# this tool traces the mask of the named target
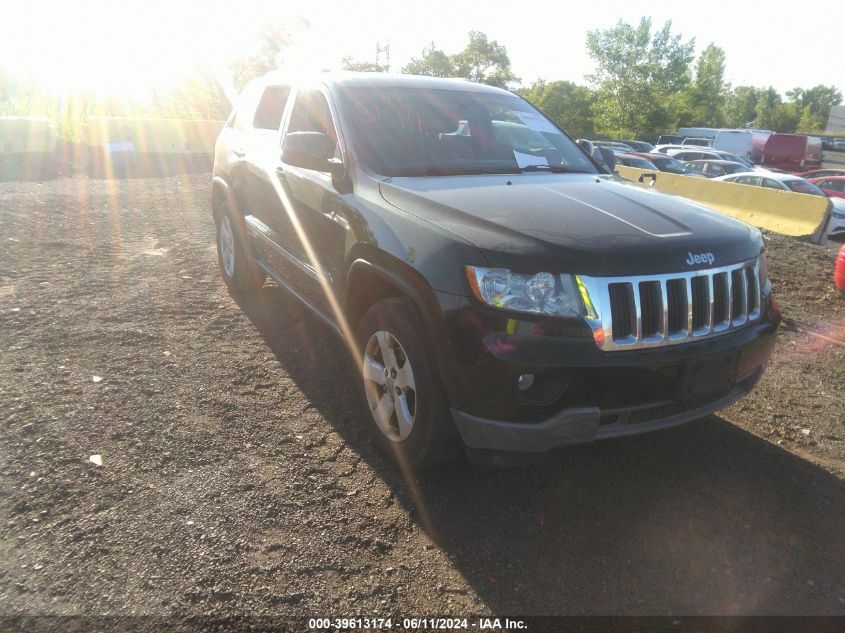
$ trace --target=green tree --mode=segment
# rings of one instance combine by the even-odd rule
[[[409,74],[439,77],[456,77],[457,73],[451,57],[441,50],[436,48],[432,41],[431,47],[423,50],[421,57],[417,58],[412,58],[409,63],[402,68],[402,73]]]
[[[464,50],[452,56],[451,61],[454,67],[456,75],[474,82],[507,88],[509,84],[519,81],[518,77],[514,75],[511,69],[511,63],[506,48],[495,40],[489,40],[484,33],[477,31],[470,31],[469,35],[470,41]]]
[[[368,72],[387,72],[388,68],[375,62],[371,62],[360,60],[356,60],[350,56],[347,56],[342,59],[342,69],[347,71]]]
[[[801,108],[801,115],[797,127],[797,131],[803,133],[811,133],[823,131],[826,125],[826,119],[813,112],[812,106],[808,105]]]
[[[738,86],[727,94],[725,109],[725,126],[735,128],[743,128],[747,127],[755,121],[756,115],[756,107],[759,95],[759,90],[752,86]]]
[[[776,111],[782,104],[782,99],[780,94],[771,86],[764,89],[759,89],[757,97],[757,102],[755,108],[755,127],[766,129],[776,129],[773,124],[778,117]]]
[[[538,80],[529,87],[518,89],[518,93],[543,111],[574,137],[589,137],[595,135],[592,110],[594,95],[589,88],[567,81],[554,81],[548,83],[542,80]]]
[[[597,131],[605,133],[630,135],[660,132],[673,126],[677,95],[686,89],[690,81],[690,64],[693,58],[694,40],[683,41],[681,36],[672,34],[670,20],[653,33],[651,19],[643,17],[637,27],[620,21],[610,29],[590,31],[587,36],[588,53],[596,64],[596,71],[588,77],[598,93],[594,108]]]
[[[843,94],[834,86],[818,85],[809,89],[796,88],[786,93],[787,98],[793,103],[797,104],[802,112],[802,123],[798,125],[802,130],[813,131],[823,130],[826,125],[832,106],[842,104]]]
[[[708,127],[720,127],[724,125],[727,87],[724,77],[725,73],[725,53],[721,48],[712,43],[702,51],[696,66],[696,71],[694,80],[690,86],[686,95],[687,106],[692,116],[691,124]]]

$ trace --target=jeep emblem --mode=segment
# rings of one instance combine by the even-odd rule
[[[710,252],[695,254],[688,252],[688,256],[686,260],[685,260],[687,264],[691,266],[695,264],[701,264],[706,263],[712,266],[715,261],[715,256]]]

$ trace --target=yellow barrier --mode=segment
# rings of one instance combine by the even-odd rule
[[[89,117],[86,122],[84,138],[85,143],[92,147],[105,147],[112,141],[131,141],[138,154],[172,155],[177,154],[202,154],[212,156],[216,139],[225,122],[199,120],[106,117]]]
[[[822,233],[829,214],[830,201],[824,197],[754,186],[633,168],[620,165],[616,167],[617,172],[626,179],[652,186],[660,191],[689,199],[746,222],[757,227],[792,236],[814,236],[821,240],[825,237]]]
[[[22,117],[2,116],[0,120],[0,153],[9,154],[53,153],[56,148],[56,139],[47,117]]]

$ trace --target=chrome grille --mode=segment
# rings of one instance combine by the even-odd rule
[[[588,319],[594,330],[602,329],[604,335],[595,337],[602,349],[608,351],[664,346],[704,338],[740,327],[759,318],[761,311],[761,290],[759,282],[759,260],[712,269],[668,274],[615,278],[578,276],[586,287],[597,313],[595,319]]]

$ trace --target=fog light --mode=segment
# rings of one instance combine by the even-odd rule
[[[526,391],[532,387],[534,383],[535,379],[535,375],[530,373],[520,374],[517,378],[517,385],[518,389],[522,391]]]

